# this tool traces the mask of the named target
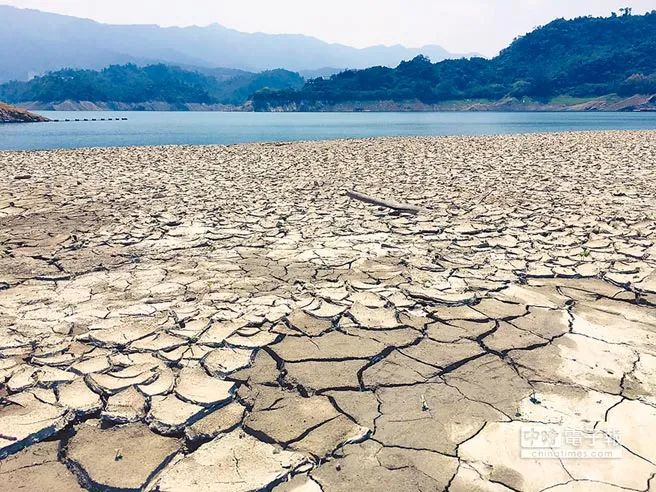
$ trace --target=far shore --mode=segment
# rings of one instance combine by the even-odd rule
[[[262,108],[256,108],[250,101],[242,105],[190,103],[171,103],[163,101],[150,101],[134,103],[128,103],[113,101],[76,101],[70,100],[54,102],[33,101],[16,103],[18,107],[31,111],[167,111],[194,112],[592,112],[639,112],[656,111],[656,95],[635,95],[630,97],[622,98],[615,96],[607,96],[595,98],[557,98],[547,102],[509,98],[496,101],[473,100],[449,101],[437,104],[425,104],[418,100],[402,101],[350,101],[337,103],[315,102],[301,102],[292,104]]]

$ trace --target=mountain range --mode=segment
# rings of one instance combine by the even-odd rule
[[[267,70],[257,73],[237,68],[211,67],[189,57],[178,63],[150,63],[145,56],[128,63],[114,64],[100,69],[64,68],[25,80],[0,83],[0,99],[30,109],[221,110],[290,111],[487,110],[656,110],[656,11],[634,16],[626,8],[623,16],[558,19],[517,38],[494,58],[475,57],[437,61],[418,55],[393,67],[378,65],[363,69],[348,69],[329,76],[330,69],[320,68],[305,71],[321,77],[304,79],[298,72],[282,69]],[[155,50],[158,43],[142,40],[139,49]],[[11,51],[0,41],[0,50]],[[16,50],[13,56],[28,58]],[[208,51],[199,47],[196,56]],[[47,37],[48,29],[44,25],[42,34]],[[85,20],[94,28],[100,24]],[[323,65],[325,60],[319,59],[314,64]],[[186,30],[174,27],[172,33]],[[151,26],[157,34],[162,28]]]
[[[99,23],[92,20],[0,5],[0,82],[11,80],[25,80],[60,68],[85,68],[100,69],[112,64],[132,63],[142,65],[164,63],[181,66],[211,68],[222,67],[253,72],[282,68],[312,75],[329,75],[345,68],[363,68],[377,65],[394,66],[421,53],[435,61],[449,58],[467,57],[473,54],[453,54],[436,45],[429,45],[418,48],[409,48],[402,46],[375,46],[359,49],[339,44],[331,44],[309,36],[290,34],[277,35],[260,33],[244,33],[215,24],[204,27],[161,27],[154,25],[116,25]]]

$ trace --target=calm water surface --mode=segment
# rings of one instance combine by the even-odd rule
[[[128,121],[82,122],[57,122],[38,124],[0,124],[0,150],[16,150],[180,144],[227,144],[268,141],[283,141],[413,135],[479,135],[563,131],[623,129],[656,129],[656,113],[253,113],[149,112],[75,112],[41,111],[40,114],[52,119],[114,118],[127,117]]]

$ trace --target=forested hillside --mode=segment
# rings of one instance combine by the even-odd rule
[[[234,77],[225,79],[191,70],[160,64],[142,67],[132,64],[114,65],[99,71],[66,69],[50,73],[26,82],[10,82],[0,85],[0,100],[16,103],[28,101],[63,101],[67,100],[100,102],[109,101],[129,103],[135,103],[147,101],[160,101],[169,103],[242,104],[255,92],[264,88],[275,89],[294,89],[303,87],[304,79],[297,73],[279,69],[255,74],[241,71]]]
[[[584,17],[571,20],[558,19],[517,39],[493,59],[478,58],[447,60],[436,63],[421,55],[399,64],[396,68],[374,67],[362,70],[348,70],[327,78],[317,78],[306,81],[297,73],[279,69],[257,74],[236,70],[181,67],[159,64],[141,67],[135,64],[114,65],[98,71],[66,69],[46,74],[26,82],[10,82],[0,85],[0,99],[13,103],[79,101],[124,103],[138,109],[143,102],[162,102],[175,109],[188,109],[192,106],[228,105],[236,109],[275,110],[350,110],[367,107],[377,110],[393,110],[403,103],[414,102],[408,109],[430,109],[445,103],[469,101],[473,104],[492,104],[499,109],[498,102],[511,101],[516,109],[555,100],[574,102],[604,96],[617,98],[656,94],[656,12],[634,17],[626,9],[624,14],[603,18]],[[646,104],[652,109],[652,99],[644,98],[636,102],[631,101],[627,108]],[[604,109],[596,104],[583,109]],[[451,109],[460,109],[456,103]]]
[[[615,93],[621,96],[656,93],[656,11],[640,16],[631,16],[629,10],[622,15],[603,18],[584,17],[571,20],[558,19],[517,39],[496,57],[490,60],[481,58],[450,60],[434,63],[421,55],[392,69],[383,67],[346,71],[326,79],[311,80],[300,90],[271,91],[265,89],[254,96],[255,109],[263,110],[286,105],[306,105],[311,109],[314,102],[337,103],[345,101],[399,101],[418,100],[427,104],[466,99],[498,100],[505,97],[547,99],[557,96],[592,97]]]

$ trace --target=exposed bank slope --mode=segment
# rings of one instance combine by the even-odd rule
[[[0,102],[0,123],[13,123],[36,122],[42,122],[49,121],[48,119],[25,110],[6,104]]]

